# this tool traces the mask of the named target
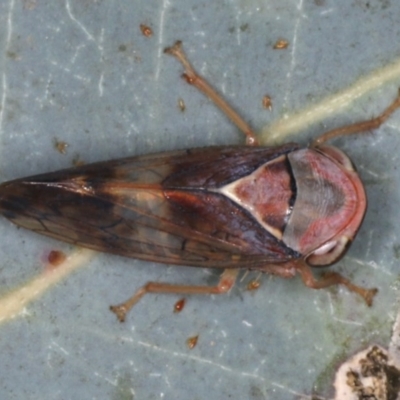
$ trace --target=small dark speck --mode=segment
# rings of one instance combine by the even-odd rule
[[[250,398],[252,399],[259,400],[264,399],[266,398],[264,394],[260,388],[256,386],[252,386],[250,389]]]
[[[394,244],[393,246],[393,250],[394,256],[396,259],[400,259],[400,244]]]
[[[249,24],[248,23],[244,23],[246,24],[243,24],[240,26],[240,30],[243,32],[247,31],[249,27]]]
[[[235,33],[236,30],[235,27],[230,27],[228,30],[229,33]]]
[[[17,58],[17,53],[11,51],[7,51],[7,53],[6,53],[8,57],[14,60],[18,59]]]
[[[6,116],[6,119],[9,121],[13,121],[15,117],[15,113],[11,111],[9,111]]]
[[[125,44],[121,44],[118,48],[119,51],[121,52],[125,52],[127,50],[127,46]]]

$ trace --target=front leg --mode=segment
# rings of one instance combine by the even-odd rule
[[[174,45],[165,49],[164,52],[175,57],[180,61],[184,68],[184,72],[182,76],[188,83],[194,86],[214,102],[214,103],[246,136],[246,144],[252,146],[258,145],[258,139],[248,124],[227,102],[207,81],[205,78],[198,74],[189,61],[182,48],[182,41],[177,41]]]

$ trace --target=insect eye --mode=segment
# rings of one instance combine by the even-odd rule
[[[326,266],[331,264],[335,262],[344,255],[350,243],[350,239],[346,236],[342,236],[337,240],[333,240],[325,243],[321,246],[308,255],[306,258],[307,263],[312,266]]]

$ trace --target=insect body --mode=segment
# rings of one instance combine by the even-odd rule
[[[294,271],[290,264],[292,260],[304,259],[314,265],[325,265],[333,262],[342,252],[349,239],[353,237],[363,217],[366,205],[363,187],[356,173],[346,169],[330,156],[312,149],[300,149],[294,143],[277,147],[214,147],[157,154],[89,165],[21,179],[2,184],[0,204],[3,215],[19,225],[42,234],[96,250],[165,263],[191,265],[205,267],[267,269],[270,263],[287,264],[287,271]]]
[[[377,289],[366,289],[356,286],[337,273],[330,273],[319,280],[314,279],[309,266],[329,266],[342,256],[353,239],[361,223],[366,210],[366,198],[363,186],[349,158],[337,148],[321,144],[328,138],[350,133],[360,129],[360,123],[346,128],[329,132],[318,139],[318,144],[304,149],[292,143],[274,147],[240,146],[202,148],[135,157],[92,164],[7,182],[0,185],[0,212],[14,223],[42,234],[81,246],[101,251],[168,264],[221,268],[225,270],[218,285],[213,287],[174,285],[151,282],[144,286],[127,302],[112,308],[123,321],[126,311],[147,292],[204,293],[224,293],[233,285],[238,270],[243,268],[271,273],[284,277],[291,277],[299,272],[307,287],[320,288],[335,284],[342,284],[361,295],[370,306]],[[210,97],[218,96],[203,79],[196,74],[182,52],[179,43],[168,51],[184,62],[188,82],[196,85]],[[368,127],[379,125],[399,106],[400,100],[396,100],[378,119],[368,121]],[[256,144],[256,138],[240,117],[233,115],[233,119],[246,134],[248,144]],[[223,100],[214,99],[228,115],[234,113]]]

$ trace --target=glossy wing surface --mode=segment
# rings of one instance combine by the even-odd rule
[[[165,263],[199,266],[260,268],[264,264],[274,262],[279,263],[298,256],[262,228],[250,214],[213,189],[246,175],[270,159],[293,150],[296,144],[272,148],[258,148],[238,147],[208,148],[151,155],[93,164],[13,181],[0,185],[0,212],[15,223],[42,234],[85,247],[126,256]]]

